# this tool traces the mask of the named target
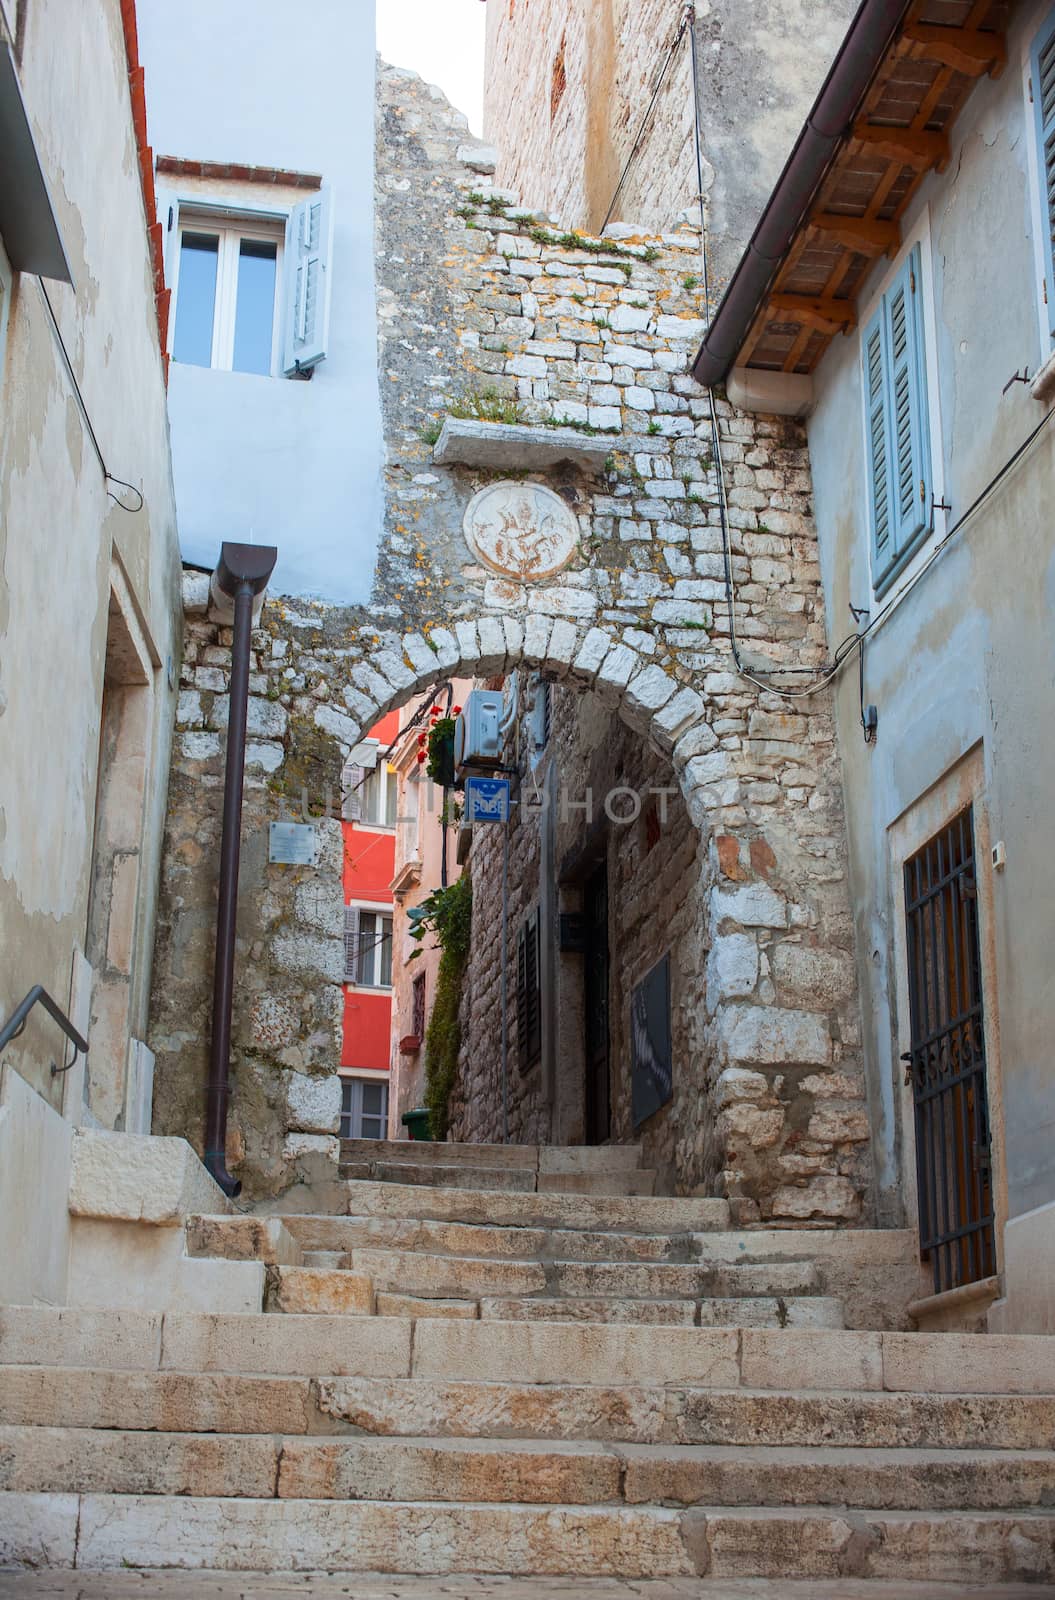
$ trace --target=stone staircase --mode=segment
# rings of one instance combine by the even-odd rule
[[[656,1173],[642,1168],[640,1145],[581,1147],[476,1144],[472,1145],[418,1141],[341,1140],[340,1176],[348,1180],[369,1180],[518,1192],[620,1195],[654,1194]]]
[[[351,1178],[341,1186],[343,1215],[201,1216],[186,1223],[187,1253],[255,1272],[268,1309],[249,1313],[20,1308],[0,1310],[0,1565],[111,1571],[123,1567],[628,1579],[723,1580],[843,1581],[865,1600],[893,1582],[1021,1584],[1043,1593],[1055,1577],[1055,1340],[1027,1337],[911,1333],[900,1327],[919,1276],[910,1234],[818,1230],[732,1231],[724,1201],[549,1189],[543,1170],[540,1154],[520,1167],[446,1146],[410,1167],[528,1173],[533,1184],[500,1188]],[[593,1168],[593,1179],[640,1169],[628,1165]]]

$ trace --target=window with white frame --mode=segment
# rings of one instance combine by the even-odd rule
[[[918,243],[908,252],[863,333],[862,352],[873,592],[879,597],[887,591],[922,544],[933,523],[934,489],[932,484],[921,252]]]
[[[283,236],[281,226],[235,222],[220,226],[207,217],[181,214],[175,285],[175,317],[172,357],[177,362],[223,370],[272,375],[280,331],[278,290]]]
[[[258,212],[200,197],[181,200],[175,191],[157,190],[158,214],[165,240],[165,275],[173,291],[171,359],[180,363],[260,375],[308,376],[326,354],[330,304],[333,215],[332,191],[325,187],[286,211]]]
[[[342,1105],[339,1136],[346,1139],[385,1139],[387,1131],[388,1107],[388,1084],[385,1080],[345,1077],[342,1081]]]
[[[346,905],[345,910],[345,982],[361,987],[390,989],[392,985],[392,965],[393,919],[391,914],[355,905]]]
[[[396,826],[398,811],[398,776],[395,769],[380,759],[373,768],[351,763],[343,772],[343,818],[367,827],[392,828]]]

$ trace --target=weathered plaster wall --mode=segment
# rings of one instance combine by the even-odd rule
[[[143,851],[128,954],[142,979],[148,974],[172,709],[167,673],[178,660],[181,636],[174,511],[151,261],[140,185],[119,1],[77,8],[45,0],[27,12],[20,78],[76,283],[45,285],[109,468],[142,490],[144,507],[131,515],[115,506],[92,448],[37,281],[17,275],[9,314],[0,416],[0,754],[5,779],[0,799],[0,923],[3,933],[0,1015],[6,1016],[34,983],[43,983],[64,1006],[70,1003],[74,954],[86,947],[104,667],[112,579],[123,592],[149,652],[154,707],[145,750],[145,811],[128,821]],[[38,1013],[6,1057],[53,1106],[62,1108],[64,1080],[51,1078],[49,1062],[61,1060],[62,1037]],[[124,1076],[125,1063],[100,1053],[90,1066],[97,1083]],[[134,1034],[145,1031],[146,983],[136,983],[128,1026]]]
[[[289,28],[289,8],[278,0],[196,0],[174,7],[165,0],[138,0],[141,46],[150,89],[147,115],[155,154],[317,173],[335,190],[330,333],[327,355],[309,382],[172,364],[169,397],[182,548],[186,558],[212,567],[224,538],[276,544],[281,552],[275,583],[282,593],[305,593],[335,601],[360,602],[368,598],[381,518],[381,436],[376,369],[372,191],[368,177],[374,134],[374,6],[357,0],[313,0],[300,41],[310,53],[309,77],[297,86],[287,51],[277,45]],[[304,194],[287,194],[270,187],[224,182],[210,194],[248,207],[280,210]],[[165,177],[164,184],[190,200],[203,186]]]
[[[388,453],[386,542],[368,611],[275,600],[264,609],[249,703],[251,737],[231,1161],[253,1195],[285,1188],[306,1159],[325,1170],[337,1151],[327,1123],[301,1111],[336,1065],[328,995],[338,992],[340,882],[326,849],[318,871],[267,866],[265,826],[283,795],[321,803],[356,742],[384,711],[448,676],[489,676],[527,665],[595,694],[672,765],[707,856],[707,936],[713,940],[700,1038],[722,1102],[720,1189],[744,1197],[744,1213],[856,1221],[867,1206],[867,1129],[860,1109],[855,1006],[845,970],[849,933],[838,772],[828,705],[818,698],[793,715],[730,672],[721,536],[708,407],[684,369],[701,331],[684,278],[699,245],[694,233],[608,245],[551,234],[499,192],[457,157],[463,121],[417,79],[389,70],[381,75],[378,199],[382,391]],[[190,631],[201,653],[188,658],[172,795],[165,923],[155,993],[159,1129],[187,1132],[201,1099],[204,1024],[217,822],[222,741],[226,639],[201,616]],[[538,422],[563,418],[611,437],[611,458],[600,480],[563,467],[545,475],[578,517],[581,541],[568,566],[550,580],[515,584],[474,563],[459,531],[466,504],[491,473],[435,466],[421,426],[489,387]],[[738,417],[723,404],[721,423],[740,628],[750,659],[763,670],[819,663],[824,635],[803,439],[791,425]]]
[[[869,638],[865,659],[865,695],[879,710],[878,742],[868,750],[860,740],[857,673],[846,672],[838,694],[867,1065],[876,1134],[877,1173],[884,1216],[900,1219],[903,1194],[913,1197],[911,1111],[903,1096],[900,1052],[907,1047],[907,1021],[898,999],[896,826],[974,751],[984,778],[976,807],[980,839],[1006,842],[1007,870],[995,875],[984,856],[979,865],[990,1053],[991,1097],[995,1114],[998,1222],[1055,1201],[1050,1022],[1055,997],[1048,948],[1055,869],[1041,826],[1055,782],[1055,744],[1049,735],[1055,571],[1050,511],[1055,455],[1049,431],[1032,449]],[[934,418],[935,492],[952,506],[945,523],[937,512],[937,535],[962,515],[1045,413],[1024,385],[1003,388],[1016,363],[1033,371],[1053,348],[1034,270],[1037,221],[1031,170],[1032,112],[1022,77],[1025,53],[1042,8],[1025,10],[1009,35],[1009,68],[997,83],[982,79],[955,127],[950,168],[926,181],[902,229],[907,244],[923,231],[925,314],[933,338],[927,364]],[[819,404],[809,426],[819,537],[833,642],[849,629],[847,604],[871,604],[859,339],[835,340],[818,374]]]
[[[685,13],[680,0],[516,0],[488,6],[485,135],[501,152],[498,180],[532,197],[569,224],[600,228],[633,149],[659,76]],[[708,202],[713,267],[718,286],[732,273],[855,10],[851,0],[753,0],[750,6],[712,1],[697,6],[696,37],[705,191]],[[662,232],[698,195],[690,52],[685,39],[670,66],[640,148],[627,176],[614,216]],[[555,110],[551,111],[557,57],[563,62],[566,87]]]

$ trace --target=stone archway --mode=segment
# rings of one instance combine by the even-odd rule
[[[315,871],[268,865],[267,823],[304,802],[318,812],[358,739],[383,713],[447,676],[487,676],[526,665],[593,693],[670,761],[703,844],[700,855],[706,923],[699,931],[701,1046],[693,1070],[713,1133],[713,1187],[737,1201],[742,1217],[854,1219],[861,1213],[867,1124],[854,1057],[855,1025],[845,886],[837,850],[818,849],[817,803],[834,804],[832,757],[804,766],[811,728],[827,730],[822,708],[795,717],[761,709],[728,674],[703,675],[698,688],[625,636],[636,630],[532,612],[522,619],[495,607],[403,635],[381,634],[368,624],[304,604],[267,606],[256,639],[258,675],[250,713],[250,740],[241,909],[242,979],[235,1016],[236,1070],[232,1157],[260,1196],[286,1188],[303,1162],[324,1150],[333,1109],[320,1085],[331,1071],[341,995],[340,823],[320,816]],[[219,821],[200,801],[219,782],[225,703],[217,690],[217,705],[187,704],[175,759],[155,991],[153,1045],[158,1055],[155,1131],[193,1133],[198,1123],[208,1002],[212,886],[202,868],[215,844]],[[802,794],[765,812],[766,763],[788,769],[799,757]],[[198,655],[223,651],[222,625],[205,617],[195,622]]]

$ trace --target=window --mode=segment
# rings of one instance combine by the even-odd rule
[[[346,1139],[385,1139],[387,1132],[388,1104],[388,1085],[387,1081],[345,1077],[342,1081],[342,1107],[340,1125],[340,1137]]]
[[[426,977],[424,973],[420,973],[414,978],[412,994],[412,1022],[411,1031],[412,1035],[420,1040],[424,1037],[426,1022]]]
[[[369,827],[395,828],[397,822],[398,806],[398,776],[394,768],[379,760],[374,768],[351,764],[344,771],[345,796],[342,811],[345,820],[354,821]]]
[[[174,295],[172,357],[180,363],[265,375],[308,376],[327,353],[333,235],[333,191],[324,187],[286,212],[255,212],[198,197],[181,205],[178,192],[161,188],[157,192],[158,217],[163,231],[165,275]]]
[[[904,864],[904,880],[911,1045],[906,1060],[906,1078],[913,1092],[921,1253],[931,1261],[935,1294],[988,1277],[996,1271],[990,1123],[988,1100],[973,808],[967,807]]]
[[[929,440],[920,249],[918,245],[910,251],[864,333],[862,343],[873,587],[877,596],[884,594],[908,562],[932,525],[933,503]]]
[[[279,327],[277,291],[282,239],[277,227],[242,225],[214,226],[205,215],[198,219],[181,218],[178,263],[176,271],[176,312],[172,354],[175,362],[264,375],[271,375]]]
[[[519,931],[517,943],[517,977],[516,1000],[518,1048],[521,1072],[526,1072],[537,1062],[541,1054],[540,944],[540,915],[537,907],[526,920]]]
[[[1051,320],[1055,314],[1055,13],[1051,13],[1034,42],[1030,57],[1030,91],[1034,110],[1039,187],[1041,252],[1044,281],[1044,321],[1042,325],[1047,330],[1044,342],[1045,351],[1055,335]]]
[[[392,962],[393,920],[392,915],[351,905],[345,907],[345,982],[363,987],[378,988],[392,988]]]

